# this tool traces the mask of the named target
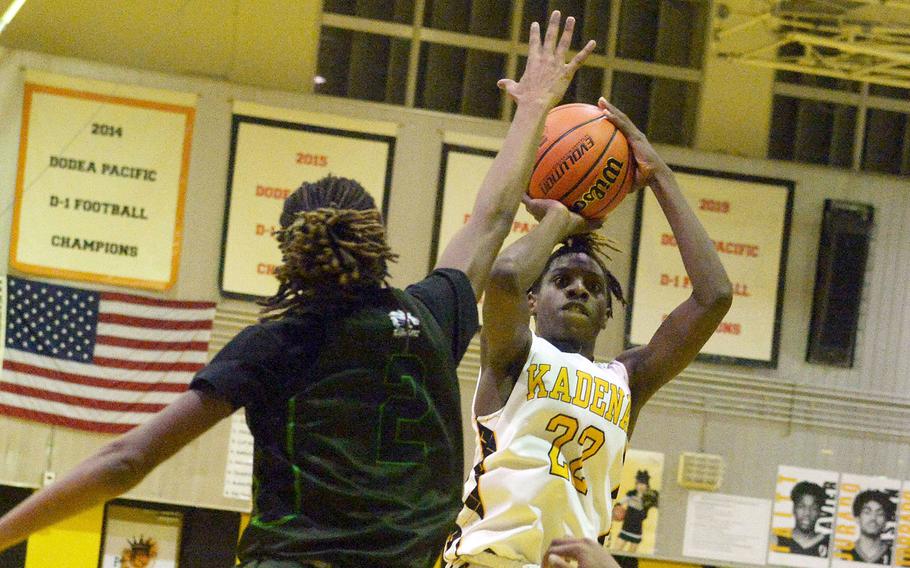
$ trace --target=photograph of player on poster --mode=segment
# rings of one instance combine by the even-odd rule
[[[819,568],[827,566],[831,551],[831,536],[833,532],[839,473],[830,471],[807,469],[781,465],[778,470],[768,557],[769,564],[810,568]]]
[[[183,515],[180,511],[154,508],[148,508],[142,505],[108,504],[105,511],[100,568],[178,568],[178,562]]]
[[[661,488],[664,458],[662,453],[633,450],[629,450],[626,455],[619,489],[613,508],[613,522],[610,533],[610,548],[620,553],[627,552],[642,554],[654,554],[658,516],[659,494]]]
[[[892,565],[896,532],[896,515],[901,486],[900,480],[878,477],[843,474],[840,482],[832,568],[853,568],[864,564],[871,566]]]

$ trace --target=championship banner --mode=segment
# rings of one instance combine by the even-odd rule
[[[470,217],[481,185],[503,141],[497,139],[453,133],[446,133],[443,147],[437,199],[437,214],[431,259],[433,265],[458,230],[465,225]],[[514,242],[534,228],[538,222],[520,205],[510,233],[504,241],[503,248]]]
[[[831,550],[831,539],[834,529],[839,473],[830,471],[807,469],[781,465],[778,472],[769,546],[768,563],[772,565],[812,568],[822,568],[828,566]]]
[[[869,476],[842,474],[840,482],[833,552],[831,563],[832,568],[859,568],[893,564],[897,527],[897,511],[901,487],[901,481],[880,476]]]
[[[659,496],[662,489],[662,478],[665,454],[631,449],[626,452],[618,493],[613,510],[613,524],[610,531],[610,548],[620,555],[624,553],[651,554],[655,552],[656,533],[659,514]]]
[[[11,267],[30,274],[158,290],[168,289],[176,281],[181,245],[184,202],[195,110],[196,95],[71,78],[30,71],[26,75],[11,246]]]
[[[699,358],[716,362],[737,363],[755,366],[776,367],[777,361],[783,290],[794,182],[674,167],[679,184],[688,203],[710,236],[733,285],[733,305],[711,338],[702,349]],[[653,192],[646,190],[639,196],[632,279],[632,300],[627,315],[626,336],[628,346],[647,344],[664,319],[691,295],[691,284],[684,268],[674,236]]]
[[[346,117],[268,107],[251,103],[235,102],[233,110],[230,164],[221,267],[221,288],[224,295],[248,299],[273,295],[279,287],[273,273],[282,260],[273,232],[277,229],[284,200],[304,182],[314,182],[328,175],[351,178],[362,184],[385,214],[390,185],[397,124],[353,119]]]
[[[895,549],[895,560],[894,565],[898,567],[910,567],[910,481],[904,481],[901,496],[900,505],[898,513],[898,522],[897,539]]]

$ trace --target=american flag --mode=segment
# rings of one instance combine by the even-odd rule
[[[98,432],[121,433],[145,421],[185,391],[191,378],[206,362],[215,304],[210,302],[171,301],[112,292],[99,292],[8,277],[3,373],[0,377],[0,414]]]

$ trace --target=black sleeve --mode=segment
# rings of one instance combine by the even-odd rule
[[[197,373],[189,385],[190,389],[205,391],[230,402],[235,409],[262,402],[266,396],[280,386],[274,373],[283,350],[277,336],[260,325],[253,325],[243,330],[228,343],[214,358],[208,365]]]
[[[407,287],[406,292],[418,299],[428,308],[444,332],[451,340],[453,358],[456,363],[460,362],[479,326],[477,303],[471,283],[464,273],[455,269],[444,268],[435,270],[423,280]]]

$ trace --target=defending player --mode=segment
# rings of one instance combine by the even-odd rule
[[[0,520],[0,550],[10,547],[33,532],[129,490],[160,463],[242,405],[255,441],[253,516],[239,548],[244,567],[336,566],[427,567],[435,561],[459,507],[463,472],[459,397],[455,369],[477,327],[476,298],[485,286],[493,260],[509,230],[527,184],[546,112],[561,99],[576,70],[594,47],[593,41],[566,64],[575,19],[568,18],[560,38],[560,12],[553,13],[543,42],[537,22],[531,26],[527,67],[519,82],[503,79],[498,84],[518,102],[509,132],[480,189],[470,220],[453,238],[430,276],[402,291],[387,285],[387,262],[396,259],[387,246],[381,215],[369,194],[355,181],[330,177],[315,184],[305,184],[284,202],[279,239],[283,256],[278,293],[266,303],[268,319],[241,332],[194,380],[189,390],[150,421],[112,442],[63,478],[25,501]]]
[[[605,116],[627,136],[636,164],[634,189],[650,185],[671,227],[693,287],[691,296],[668,316],[647,345],[625,351],[610,363],[593,362],[595,340],[612,314],[612,298],[623,302],[622,289],[602,261],[603,242],[588,232],[590,224],[557,201],[526,199],[528,209],[541,221],[538,227],[502,252],[493,267],[485,298],[480,377],[473,408],[479,440],[473,472],[465,487],[465,504],[444,556],[450,566],[522,566],[542,564],[544,552],[553,540],[570,536],[603,542],[611,526],[611,502],[618,485],[626,443],[642,407],[655,392],[688,365],[711,336],[731,304],[731,285],[708,236],[687,204],[672,173],[647,140],[625,115],[601,98]],[[531,315],[536,319],[536,334],[528,328]],[[560,241],[564,245],[550,254]]]

